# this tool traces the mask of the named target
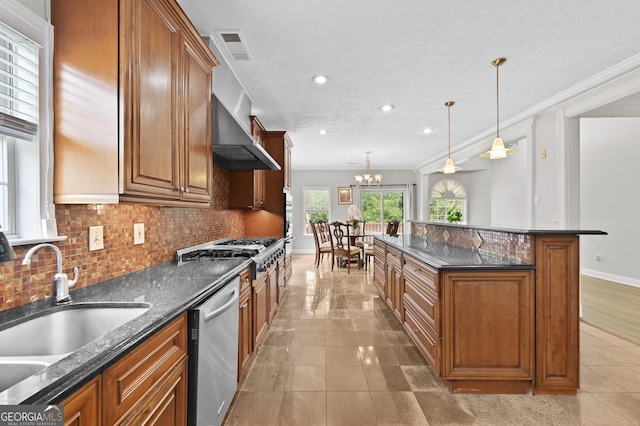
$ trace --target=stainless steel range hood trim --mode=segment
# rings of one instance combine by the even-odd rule
[[[214,162],[224,168],[230,170],[281,170],[281,166],[271,156],[238,122],[235,118],[213,94],[212,99],[212,114],[213,130],[212,134]]]

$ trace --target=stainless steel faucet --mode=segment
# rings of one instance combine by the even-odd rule
[[[74,268],[74,280],[69,280],[66,274],[62,272],[62,254],[59,248],[49,243],[42,243],[31,248],[26,254],[22,262],[22,265],[30,265],[32,256],[39,248],[50,247],[55,251],[57,256],[57,272],[54,276],[54,296],[56,304],[70,303],[72,300],[68,289],[74,287],[78,278],[78,267]]]

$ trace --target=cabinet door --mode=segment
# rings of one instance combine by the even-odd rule
[[[184,102],[185,125],[184,132],[184,170],[182,175],[184,180],[181,186],[182,199],[198,201],[211,201],[212,167],[211,122],[211,77],[213,66],[209,61],[200,54],[195,43],[188,37],[184,38],[184,85],[183,92],[185,97]]]
[[[267,279],[269,291],[268,290],[269,306],[269,321],[273,317],[277,309],[278,293],[278,289],[277,266],[273,265],[269,270]]]
[[[247,268],[239,274],[240,282],[239,313],[239,337],[238,360],[238,381],[239,381],[247,367],[253,351],[253,346],[252,321],[253,313],[251,279],[251,269]]]
[[[169,375],[175,365],[186,357],[187,345],[186,315],[182,315],[103,372],[104,409],[103,414],[104,424],[112,425],[119,424],[129,418],[133,413],[137,413],[142,405],[146,405],[149,398],[154,398],[157,387]],[[180,403],[186,405],[186,387],[185,397]]]
[[[450,380],[460,380],[461,386],[453,385],[457,388],[463,388],[468,385],[465,392],[472,392],[471,382],[478,386],[478,381],[484,381],[485,389],[490,389],[492,379],[505,390],[510,386],[528,389],[533,377],[533,311],[534,307],[533,271],[506,271],[449,271],[445,273],[442,286],[443,330],[443,378]]]
[[[185,426],[187,422],[187,378],[188,370],[187,357],[185,354],[181,361],[180,360],[164,379],[154,384],[154,386],[157,390],[132,416],[121,423],[123,425],[160,425]]]
[[[96,426],[100,424],[102,407],[101,376],[98,376],[62,403],[64,410],[64,426]]]
[[[258,208],[263,208],[265,203],[265,172],[262,170],[253,170],[253,194],[254,198],[253,203],[253,207]]]
[[[178,135],[179,129],[177,105],[177,64],[180,48],[179,25],[161,0],[125,0],[125,12],[131,14],[131,19],[124,19],[124,35],[124,44],[121,50],[121,59],[124,64],[123,82],[124,102],[124,193],[131,195],[152,195],[173,198],[179,196],[179,144]]]
[[[267,275],[265,273],[253,283],[253,344],[255,348],[266,331],[268,325],[269,313],[268,285],[267,280]]]

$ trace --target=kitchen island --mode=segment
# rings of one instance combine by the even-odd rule
[[[605,234],[599,231],[549,230],[517,230],[418,222],[411,222],[411,234],[375,237],[374,284],[435,371],[453,393],[530,393],[575,394],[579,386],[579,234]]]

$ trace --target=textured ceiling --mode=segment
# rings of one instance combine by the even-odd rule
[[[210,34],[218,46],[224,45],[217,34],[220,30],[239,30],[252,56],[247,62],[226,59],[252,98],[253,110],[268,130],[288,130],[294,144],[293,169],[364,169],[365,151],[370,151],[372,171],[388,169],[410,169],[447,154],[447,112],[444,103],[450,100],[457,102],[451,109],[451,141],[454,161],[456,150],[481,134],[496,130],[495,69],[488,64],[497,57],[506,57],[507,61],[500,69],[500,119],[504,121],[640,53],[640,6],[637,0],[507,0],[495,1],[459,0],[455,1],[413,0],[331,0],[310,2],[289,0],[181,0],[181,5],[202,34]],[[322,86],[312,84],[311,77],[317,74],[328,74],[329,82]],[[389,113],[380,112],[379,107],[388,103],[397,107]],[[430,136],[419,133],[424,126],[436,129]],[[321,128],[329,132],[323,136],[318,133]]]

